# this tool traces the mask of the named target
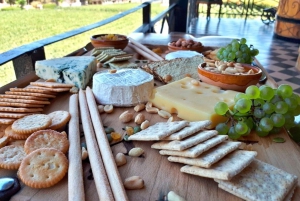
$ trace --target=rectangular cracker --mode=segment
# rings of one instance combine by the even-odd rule
[[[0,98],[4,98],[15,99],[22,99],[31,100],[35,100],[48,101],[48,98],[38,97],[32,96],[28,96],[12,95],[4,94],[0,94]]]
[[[173,122],[159,122],[151,126],[146,129],[139,132],[131,136],[127,139],[132,140],[147,141],[160,140],[183,128],[187,126],[190,123],[187,121],[175,121]]]
[[[199,176],[223,180],[229,180],[231,179],[238,174],[252,162],[257,154],[258,153],[254,151],[236,150],[228,155],[216,164],[212,165],[210,169],[194,166],[187,165],[182,167],[180,170],[182,172]]]
[[[17,118],[15,119],[21,118],[27,115],[32,114],[34,113],[12,113],[0,112],[0,117],[7,118]]]
[[[53,82],[30,82],[30,85],[35,86],[45,87],[54,88],[71,88],[76,85],[70,84],[61,83]]]
[[[219,187],[243,199],[253,201],[278,200],[283,200],[290,197],[289,193],[293,193],[293,188],[298,182],[297,176],[286,172],[285,171],[266,163],[256,159],[238,175],[233,178],[229,181],[225,181],[216,179],[215,181],[219,183]]]
[[[20,108],[8,107],[0,107],[0,111],[3,112],[20,112],[18,113],[25,112],[42,112],[43,110],[43,108],[24,108],[18,107]]]
[[[206,168],[210,168],[212,165],[220,160],[224,157],[231,152],[235,150],[240,146],[241,142],[236,142],[226,141],[211,149],[199,156],[195,158],[190,158],[174,156],[169,156],[168,159],[169,161],[174,162],[182,163],[188,165],[192,165]]]
[[[46,87],[32,86],[31,85],[27,86],[28,88],[33,89],[43,90],[49,92],[47,93],[53,92],[51,93],[61,92],[65,92],[70,90],[71,88],[72,87],[68,88],[67,87],[61,88],[52,88]]]
[[[4,102],[15,103],[20,103],[35,104],[42,104],[42,105],[46,104],[50,104],[50,102],[48,101],[46,101],[32,100],[16,99],[0,98],[0,102]]]
[[[53,98],[57,97],[55,95],[47,94],[38,93],[22,92],[16,92],[6,91],[5,94],[14,95],[29,96],[41,97],[46,98]]]
[[[10,91],[17,92],[30,92],[37,93],[41,93],[50,94],[48,93],[52,94],[52,92],[50,91],[40,89],[32,88],[10,88]]]
[[[6,118],[0,118],[0,124],[12,124],[15,120],[16,119]]]
[[[151,148],[157,149],[161,149],[174,150],[181,151],[191,147],[217,135],[219,133],[215,130],[203,130],[181,141],[163,141],[152,144]]]
[[[228,136],[226,135],[218,135],[216,136],[211,138],[197,145],[183,151],[164,150],[160,150],[159,153],[162,155],[166,155],[177,156],[194,158],[198,156],[204,152],[217,145],[228,139]]]
[[[202,121],[190,122],[189,126],[186,127],[177,132],[176,132],[165,138],[162,140],[180,140],[193,134],[211,125],[212,122],[209,120],[205,120],[207,121]]]
[[[0,102],[0,106],[9,106],[18,107],[33,108],[35,107],[40,108],[45,106],[43,105],[35,104],[19,103],[14,103],[4,102]]]

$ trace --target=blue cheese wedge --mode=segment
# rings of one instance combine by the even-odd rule
[[[93,87],[92,87],[95,98],[99,104],[107,105],[110,104],[116,106],[124,107],[128,107],[142,103],[146,103],[151,95],[154,85],[154,81],[152,75],[142,70],[138,69],[121,69],[123,70],[118,70],[114,73],[110,73],[109,71],[96,73],[93,77]]]
[[[37,61],[35,65],[36,71],[36,75],[41,78],[46,80],[49,79],[53,79],[57,82],[70,84],[74,84],[76,87],[84,89],[86,87],[93,75],[96,71],[96,61],[94,57],[90,56],[82,56],[80,57],[67,57],[51,59],[47,60]]]

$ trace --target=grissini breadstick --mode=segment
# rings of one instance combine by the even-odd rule
[[[125,189],[118,170],[108,141],[103,126],[97,107],[94,96],[92,91],[88,86],[86,89],[86,95],[88,102],[88,106],[90,111],[93,124],[94,128],[98,128],[96,129],[95,130],[97,139],[99,147],[106,170],[110,170],[107,173],[115,199],[117,201],[124,201],[128,200]]]
[[[84,186],[83,176],[83,172],[81,156],[80,134],[79,125],[79,113],[78,96],[79,95],[75,94],[71,96],[70,95],[69,104],[69,110],[71,117],[70,121],[69,122],[69,153],[68,157],[69,161],[68,178],[68,200],[71,201],[84,201],[85,199]]]
[[[155,58],[158,59],[157,61],[165,60],[163,58],[158,55],[142,44],[130,37],[129,38],[129,39],[132,44],[145,52],[146,52],[151,55]]]
[[[95,183],[99,198],[99,200],[108,201],[112,201],[114,200],[110,185],[108,180],[101,156],[95,136],[95,134],[91,120],[90,114],[89,111],[87,104],[86,97],[82,89],[80,89],[79,94],[80,111],[83,128],[88,151],[89,155],[89,159],[93,173]]]
[[[146,58],[147,59],[151,61],[159,61],[159,60],[146,52],[135,46],[129,43],[128,42],[128,47],[129,47],[139,54]]]

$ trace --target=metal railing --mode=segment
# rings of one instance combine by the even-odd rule
[[[133,32],[141,32],[145,33],[150,32],[154,32],[154,26],[158,21],[162,20],[162,27],[159,33],[162,33],[162,29],[166,21],[169,25],[169,22],[173,16],[172,12],[173,12],[176,6],[176,3],[172,4],[165,10],[159,14],[151,20],[151,3],[155,1],[149,1],[142,4],[133,8],[123,12],[111,17],[89,25],[60,34],[40,40],[15,48],[1,54],[0,55],[0,66],[8,62],[12,61],[15,73],[17,79],[33,71],[34,71],[34,65],[37,60],[42,60],[46,59],[44,47],[51,44],[61,41],[66,39],[83,33],[102,26],[115,21],[139,10],[142,9],[143,25]],[[88,51],[89,49],[83,48],[72,53],[66,56],[77,55],[83,51]],[[86,47],[93,47],[89,43]]]

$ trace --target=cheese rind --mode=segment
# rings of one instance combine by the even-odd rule
[[[213,122],[209,128],[213,128],[219,123],[224,121],[225,117],[215,114],[214,107],[217,102],[223,101],[227,103],[230,108],[234,105],[234,97],[238,92],[229,90],[225,91],[222,90],[218,87],[201,82],[197,85],[194,84],[196,80],[192,78],[187,77],[182,79],[154,89],[149,101],[150,101],[157,107],[163,110],[167,111],[171,113],[176,113],[179,118],[190,121],[197,121],[210,120]]]
[[[154,87],[154,83],[153,76],[146,72],[142,70],[138,69],[122,69],[124,70],[119,70],[115,73],[105,72],[99,72],[93,76],[93,85],[92,89],[96,100],[99,104],[111,104],[115,106],[127,107],[147,102],[151,95],[151,93]]]
[[[80,57],[68,57],[58,58],[46,60],[37,61],[35,65],[36,71],[36,75],[41,78],[46,80],[49,79],[53,79],[57,82],[63,83],[74,84],[76,87],[84,89],[96,71],[96,61],[94,57],[90,56],[82,56]]]

